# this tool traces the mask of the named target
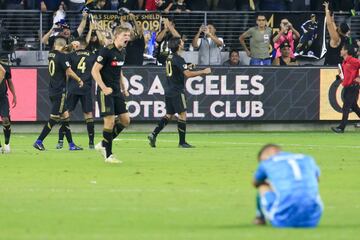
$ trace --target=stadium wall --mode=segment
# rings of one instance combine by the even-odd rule
[[[281,123],[285,122],[300,123],[310,123],[341,119],[342,89],[340,82],[334,79],[338,71],[334,68],[304,67],[288,67],[284,68],[274,67],[239,67],[235,68],[215,67],[212,74],[205,77],[199,77],[188,79],[186,85],[189,121],[197,124],[208,123],[226,123],[230,124],[243,123]],[[124,71],[128,88],[131,96],[127,100],[128,107],[133,123],[148,123],[153,122],[165,114],[164,93],[164,84],[166,80],[164,67],[126,67]],[[39,122],[46,121],[49,116],[50,104],[48,96],[48,70],[44,67],[12,68],[12,74],[18,97],[18,106],[11,110],[12,120],[19,122]],[[73,121],[82,121],[83,117],[79,105],[72,117]],[[99,116],[98,105],[95,101],[95,116]],[[350,118],[357,119],[352,114]]]

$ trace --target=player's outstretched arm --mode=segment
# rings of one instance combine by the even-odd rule
[[[97,62],[96,61],[92,69],[91,73],[93,78],[98,85],[104,93],[106,95],[108,95],[112,93],[112,88],[107,87],[104,83],[101,76],[100,71],[103,67],[103,65]]]
[[[186,78],[196,77],[199,76],[206,75],[211,73],[211,68],[207,68],[202,70],[196,71],[185,70],[184,72],[183,72]]]

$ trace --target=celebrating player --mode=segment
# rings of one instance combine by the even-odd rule
[[[257,204],[257,215],[255,220],[255,224],[265,224],[265,218],[275,227],[316,227],[322,215],[323,208],[318,188],[318,184],[320,171],[313,158],[302,154],[294,154],[281,151],[280,147],[273,144],[263,146],[258,155],[259,165],[254,177],[254,186],[258,189]]]
[[[89,51],[85,49],[87,45],[85,38],[80,38],[77,45],[78,47],[75,52],[69,54],[68,59],[72,69],[84,82],[84,86],[80,87],[75,81],[69,80],[68,85],[67,104],[70,112],[74,111],[78,102],[81,102],[82,109],[87,127],[87,129],[89,140],[89,148],[92,149],[94,148],[94,121],[93,116],[92,87],[92,83],[91,68],[95,60],[95,56]],[[59,130],[59,140],[57,145],[57,149],[61,149],[63,146],[63,138],[66,133],[66,126],[62,125],[62,126]]]
[[[45,125],[41,133],[36,141],[33,145],[33,147],[41,151],[45,150],[43,143],[43,141],[50,132],[53,126],[59,122],[61,118],[62,119],[64,127],[67,140],[69,144],[69,150],[81,150],[83,149],[77,146],[73,143],[71,132],[69,125],[69,113],[66,108],[67,108],[65,101],[66,95],[66,77],[69,76],[71,81],[77,81],[77,82],[81,88],[83,86],[83,82],[73,71],[63,52],[66,46],[66,40],[62,38],[56,38],[54,45],[54,50],[49,52],[49,66],[48,68],[50,76],[49,92],[50,100],[52,104],[51,112],[49,121]]]
[[[178,115],[178,123],[177,121],[179,137],[179,147],[184,148],[189,148],[194,147],[185,141],[186,134],[186,111],[185,86],[185,77],[188,78],[204,75],[211,73],[211,69],[207,68],[199,71],[191,71],[193,64],[186,64],[185,60],[179,55],[184,49],[184,41],[177,37],[175,37],[170,39],[169,44],[172,54],[169,55],[166,61],[166,67],[167,85],[165,89],[166,114],[160,121],[152,133],[147,136],[151,147],[156,147],[156,139],[161,130],[166,126],[176,112]]]
[[[11,130],[10,113],[9,109],[10,109],[7,91],[9,86],[10,92],[11,92],[13,97],[12,105],[13,109],[16,106],[17,102],[16,94],[15,93],[15,89],[12,81],[11,76],[10,68],[6,65],[2,63],[0,65],[0,116],[1,116],[5,141],[4,150],[2,147],[0,141],[0,153],[10,153],[10,140]]]
[[[126,127],[130,124],[130,118],[126,106],[124,96],[128,96],[129,94],[124,85],[124,77],[122,71],[122,67],[124,64],[126,52],[125,48],[130,38],[130,28],[118,27],[114,31],[114,43],[102,49],[92,69],[92,75],[98,86],[97,96],[100,109],[100,115],[104,118],[103,140],[95,146],[95,149],[101,152],[107,163],[122,163],[112,154],[112,143],[114,138]]]

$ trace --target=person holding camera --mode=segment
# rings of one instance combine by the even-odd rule
[[[89,15],[87,11],[83,11],[82,14],[82,19],[76,31],[71,32],[73,31],[70,30],[70,26],[63,21],[61,21],[58,23],[53,25],[53,26],[49,31],[49,32],[44,35],[41,41],[43,44],[47,45],[52,49],[54,42],[56,38],[60,37],[64,38],[67,42],[67,44],[69,44],[75,39],[81,36],[86,26],[88,15]]]
[[[211,24],[206,25],[202,25],[192,41],[192,45],[194,48],[199,50],[198,61],[199,65],[221,65],[221,50],[224,44],[223,39],[216,36],[216,28]],[[203,38],[199,38],[201,34],[203,34]]]
[[[280,57],[281,56],[281,52],[280,47],[283,43],[287,42],[290,46],[290,57],[294,59],[294,52],[295,48],[294,45],[294,41],[300,38],[300,34],[299,33],[288,20],[287,18],[281,20],[280,26],[280,30],[277,35],[275,35],[273,39],[274,45],[275,50],[276,48],[276,57]]]

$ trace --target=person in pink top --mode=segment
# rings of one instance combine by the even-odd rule
[[[274,45],[275,50],[276,48],[276,57],[280,57],[281,56],[280,45],[285,42],[289,42],[291,51],[290,53],[290,57],[294,58],[294,50],[295,52],[294,42],[295,40],[300,38],[300,34],[299,33],[292,25],[288,20],[289,19],[282,19],[280,25],[280,30],[277,35],[275,35],[273,39]]]

